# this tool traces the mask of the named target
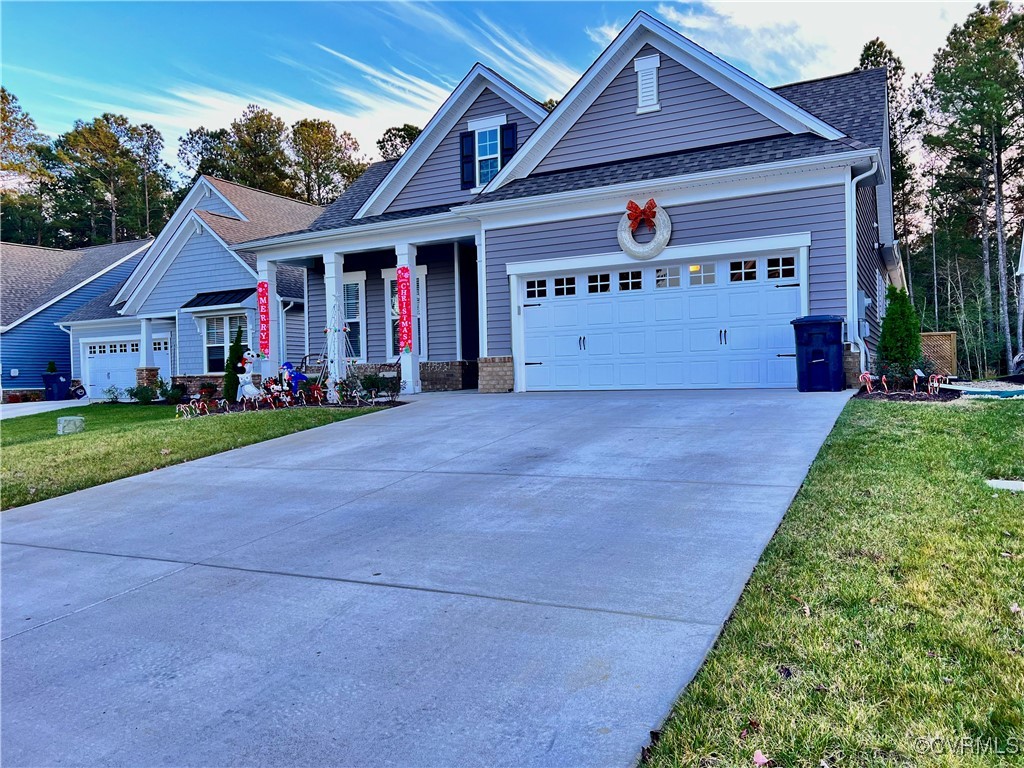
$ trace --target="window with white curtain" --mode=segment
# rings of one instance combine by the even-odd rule
[[[223,373],[231,344],[240,328],[242,332],[241,339],[242,347],[248,347],[248,334],[247,319],[245,314],[205,317],[205,373]]]

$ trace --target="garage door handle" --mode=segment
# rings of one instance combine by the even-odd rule
[[[585,334],[582,338],[582,348],[585,352],[586,348],[586,338]]]
[[[528,366],[539,365],[543,365],[543,362],[526,362],[525,365]]]
[[[541,306],[541,303],[528,303],[523,305],[524,308]]]
[[[795,358],[797,354],[793,353],[781,353],[776,355],[778,359],[779,358]]]
[[[724,331],[724,342],[727,346],[728,342],[728,331],[726,328]]]
[[[780,288],[799,287],[801,283],[791,283],[789,284],[779,284],[775,285],[776,288]]]
[[[719,342],[721,346],[723,343],[723,332],[721,328],[719,331]]]
[[[578,340],[578,347],[581,351],[583,348],[583,343],[582,341],[583,337],[579,335]]]

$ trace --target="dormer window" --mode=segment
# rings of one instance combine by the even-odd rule
[[[634,68],[637,75],[637,115],[660,110],[658,79],[658,69],[660,65],[660,54],[656,54],[648,56],[640,57],[634,60]]]
[[[506,123],[506,115],[502,114],[467,121],[467,130],[460,134],[460,168],[462,189],[478,191],[493,179],[514,153],[517,147],[517,123]]]

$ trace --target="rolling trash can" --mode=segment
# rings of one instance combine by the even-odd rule
[[[791,321],[794,328],[796,345],[797,387],[799,392],[840,391],[845,388],[845,378],[843,366],[842,317],[833,315],[818,315],[798,318]]]

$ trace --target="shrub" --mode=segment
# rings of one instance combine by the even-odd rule
[[[115,403],[119,402],[123,394],[122,390],[115,385],[111,385],[102,391],[108,403]]]
[[[199,384],[199,392],[201,396],[208,399],[213,397],[217,391],[217,383],[210,381],[204,381]]]
[[[130,387],[125,389],[125,395],[141,404],[146,405],[151,404],[156,397],[156,390],[152,387],[143,385],[143,386]]]
[[[157,379],[157,394],[169,404],[175,405],[180,403],[184,397],[185,391],[182,387],[174,385],[162,377]]]
[[[877,352],[879,366],[894,367],[905,373],[919,367],[923,359],[920,338],[920,321],[905,290],[890,286],[887,291],[887,309],[883,322]]]
[[[389,403],[394,403],[397,399],[401,392],[403,381],[399,376],[387,377],[377,374],[368,374],[360,377],[360,384],[363,390],[370,398],[381,397],[386,398]]]
[[[58,369],[55,361],[50,360],[47,365],[46,370],[47,373],[57,373]]]
[[[240,325],[230,346],[223,380],[223,397],[230,402],[236,402],[239,384],[238,369],[244,353],[242,342],[242,329]]]

